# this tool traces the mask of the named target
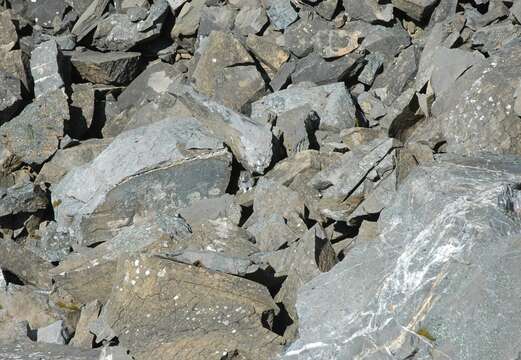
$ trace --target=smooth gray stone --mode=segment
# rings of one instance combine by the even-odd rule
[[[303,106],[307,106],[318,115],[320,120],[319,129],[323,129],[339,130],[355,126],[356,120],[356,109],[350,94],[343,83],[336,83],[320,86],[298,85],[287,89],[275,92],[264,97],[252,104],[252,119],[260,121],[266,113],[270,112],[280,117],[287,112]]]
[[[521,346],[515,339],[516,329],[521,326],[521,316],[518,310],[521,293],[521,282],[518,276],[521,266],[515,255],[521,243],[521,225],[518,182],[521,171],[521,162],[515,157],[489,155],[476,158],[449,156],[435,163],[415,169],[402,185],[391,206],[382,212],[379,221],[380,236],[376,239],[359,243],[346,253],[344,259],[328,273],[320,275],[304,286],[298,294],[297,308],[300,321],[298,340],[290,346],[283,358],[300,360],[340,358],[393,359],[412,356],[426,360],[434,357],[460,359],[516,358],[521,350]]]

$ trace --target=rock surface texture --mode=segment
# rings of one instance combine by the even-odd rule
[[[362,360],[521,359],[521,289],[519,255],[521,232],[521,0],[0,0],[0,359],[25,360]]]

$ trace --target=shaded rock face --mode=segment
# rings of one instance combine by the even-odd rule
[[[336,358],[340,356],[391,359],[397,357],[442,355],[460,359],[486,358],[497,356],[508,358],[517,356],[520,350],[518,344],[509,337],[521,321],[511,300],[518,296],[519,281],[516,275],[519,265],[511,255],[520,243],[520,218],[516,203],[519,196],[517,182],[521,169],[517,158],[490,156],[478,158],[466,158],[446,156],[435,164],[417,169],[408,177],[398,193],[392,206],[382,212],[379,226],[382,232],[379,239],[360,245],[347,254],[345,259],[330,272],[313,280],[301,290],[297,304],[300,319],[299,340],[290,347],[284,358],[315,359]],[[334,295],[338,302],[319,301]],[[476,328],[468,324],[481,324]]]

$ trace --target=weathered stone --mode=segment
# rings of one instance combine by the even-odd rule
[[[206,1],[204,0],[194,0],[189,2],[183,1],[184,4],[176,19],[176,23],[172,29],[171,34],[172,39],[178,38],[182,36],[191,36],[196,34],[199,24],[202,10],[205,5]],[[172,4],[169,5],[172,7]]]
[[[268,67],[271,71],[276,72],[280,70],[283,64],[287,62],[290,56],[290,54],[281,48],[277,45],[269,41],[264,39],[263,37],[250,34],[246,41],[246,45],[248,48],[260,62]]]
[[[264,88],[264,81],[254,65],[254,61],[247,51],[238,40],[232,34],[221,32],[212,32],[207,40],[208,42],[200,59],[192,75],[195,81],[195,88],[203,94],[217,99],[223,104],[236,110],[240,110],[242,106],[248,102]]]
[[[350,31],[359,31],[365,36],[359,48],[360,51],[366,50],[370,53],[375,53],[377,52],[384,55],[386,63],[394,60],[394,57],[411,44],[411,39],[409,34],[403,27],[400,22],[396,22],[391,26],[373,25],[365,23],[361,21],[355,21],[351,22],[347,22],[343,29]]]
[[[492,53],[497,50],[500,49],[510,42],[518,38],[521,33],[521,26],[508,23],[501,23],[497,24],[492,24],[476,31],[471,37],[473,48],[477,49],[481,52],[487,54]]]
[[[377,21],[390,22],[393,18],[393,5],[391,4],[380,5],[377,0],[343,0],[344,7],[349,17],[355,20],[362,20],[366,22],[379,22]]]
[[[89,330],[89,326],[91,322],[97,319],[101,310],[101,305],[98,300],[94,300],[94,301],[85,305],[81,310],[81,315],[76,328],[75,334],[70,343],[71,346],[79,347],[84,348],[91,348],[94,340],[94,336]]]
[[[357,97],[357,101],[366,119],[369,123],[369,125],[373,125],[377,120],[381,118],[387,114],[387,110],[382,102],[377,97],[372,94],[367,92],[364,92]]]
[[[225,192],[230,176],[230,154],[223,147],[221,141],[210,134],[193,118],[183,118],[173,121],[167,119],[148,126],[130,130],[121,134],[89,164],[71,171],[53,188],[52,199],[56,204],[55,213],[60,230],[75,236],[79,244],[87,245],[108,240],[124,228],[139,219],[158,218],[169,214],[176,209],[186,207],[201,198],[218,196]]]
[[[36,229],[33,234],[30,232],[28,237],[25,242],[25,247],[30,250],[41,258],[51,262],[56,262],[60,261],[68,255],[72,251],[70,235],[61,233],[57,231],[57,226],[55,222],[43,222],[39,224],[37,231]]]
[[[64,124],[69,118],[67,98],[62,89],[59,89],[37,99],[29,105],[15,118],[0,127],[0,143],[12,153],[17,158],[21,161],[28,164],[41,164],[54,154],[58,148],[59,142],[64,134]]]
[[[18,41],[18,37],[17,34],[16,29],[12,21],[11,15],[8,10],[0,11],[0,48],[4,51],[9,51],[13,49]]]
[[[248,358],[271,359],[280,349],[280,338],[261,326],[261,315],[268,317],[274,314],[276,306],[266,289],[260,285],[238,277],[207,271],[201,268],[179,264],[170,260],[149,256],[138,256],[120,262],[117,274],[118,280],[115,284],[108,303],[103,309],[99,321],[100,325],[106,329],[104,333],[98,333],[97,339],[111,339],[111,334],[117,334],[120,344],[129,348],[136,360],[152,357],[157,358],[167,358],[173,356],[179,359],[206,359],[218,353],[220,357],[234,354]]]
[[[235,29],[241,34],[246,36],[248,35],[257,34],[264,28],[268,21],[268,19],[265,11],[260,5],[255,7],[244,7],[240,9],[236,16],[235,21]]]
[[[70,108],[71,116],[71,120],[66,127],[66,132],[76,139],[83,137],[93,124],[95,108],[95,91],[92,85],[88,83],[83,84],[72,84],[72,90],[73,92],[71,98],[72,102]]]
[[[234,197],[228,194],[225,194],[219,197],[198,200],[193,202],[191,206],[179,210],[179,213],[191,227],[196,226],[208,220],[215,220],[223,218],[227,218],[237,224],[240,222],[241,214],[241,208],[234,201]]]
[[[83,165],[91,161],[109,145],[112,139],[90,139],[76,146],[58,150],[54,155],[51,160],[45,163],[39,173],[34,183],[48,183],[52,186],[57,183],[72,169]]]
[[[266,112],[270,112],[279,117],[288,111],[307,105],[317,114],[320,119],[320,129],[326,129],[339,130],[354,126],[356,122],[356,109],[353,101],[344,84],[339,83],[320,86],[295,86],[266,96],[252,104],[252,119],[260,121]]]
[[[350,195],[360,184],[366,176],[392,149],[399,146],[399,142],[394,139],[375,139],[368,143],[357,147],[352,151],[345,154],[336,162],[313,177],[311,184],[325,195],[335,197],[345,197]]]
[[[111,14],[107,17],[98,21],[92,44],[98,49],[104,51],[126,51],[137,45],[139,45],[156,37],[161,33],[162,26],[162,22],[158,20],[164,15],[160,15],[160,18],[148,21],[152,14],[150,10],[147,19],[137,22],[132,22],[127,14]],[[156,1],[153,6],[162,3],[163,12],[167,10],[166,0],[162,1]]]
[[[8,188],[4,188],[0,187],[0,197],[2,200],[0,203],[0,217],[22,213],[32,213],[46,208],[48,204],[47,195],[39,186],[29,182],[22,182]]]
[[[385,60],[384,56],[380,53],[373,53],[366,56],[365,61],[366,59],[366,64],[364,68],[358,77],[359,82],[364,84],[370,86],[372,85],[377,74],[383,65]]]
[[[281,248],[298,240],[300,235],[292,230],[286,223],[286,219],[280,214],[274,214],[261,217],[259,216],[260,219],[252,225],[248,227],[248,232],[252,234],[255,238],[255,245],[262,251],[275,251],[281,249]]]
[[[302,14],[300,20],[287,28],[284,32],[284,47],[298,57],[305,57],[313,51],[315,38],[317,33],[322,30],[328,30],[329,28],[328,23],[319,17],[314,17],[309,14]]]
[[[62,320],[59,320],[45,327],[39,328],[37,331],[37,341],[41,343],[56,344],[65,345],[68,337],[63,326],[64,325]]]
[[[12,119],[20,107],[22,100],[22,88],[21,83],[19,79],[0,69],[0,125]]]
[[[377,128],[371,128],[355,127],[349,129],[343,130],[340,135],[343,141],[348,147],[352,151],[357,147],[361,145],[369,143],[369,142],[378,138],[385,138],[385,133],[381,130]]]
[[[134,52],[116,52],[104,53],[87,50],[83,51],[76,51],[72,54],[71,61],[73,65],[79,73],[81,77],[91,82],[105,84],[124,85],[130,83],[137,75],[140,65],[140,53]]]
[[[362,34],[358,32],[350,33],[344,30],[322,30],[317,32],[315,39],[315,52],[319,53],[322,57],[326,59],[340,57],[352,52],[353,51],[358,48]]]
[[[290,0],[266,0],[267,6],[266,11],[271,24],[277,30],[281,30],[285,29],[294,22],[298,19],[298,14],[293,7]]]
[[[30,82],[28,78],[26,67],[27,60],[27,56],[20,50],[12,50],[10,51],[0,50],[0,70],[4,71],[9,74],[19,79],[23,84],[25,89],[28,90],[30,89]]]
[[[297,62],[296,68],[291,77],[294,84],[302,82],[312,82],[318,85],[344,81],[354,77],[363,66],[362,55],[356,53],[352,53],[337,59],[329,60],[329,61],[317,54],[312,54]]]
[[[385,210],[380,217],[379,226],[381,233],[378,239],[360,243],[347,253],[344,260],[331,271],[314,279],[300,291],[297,306],[300,321],[299,338],[286,352],[286,359],[308,359],[364,356],[377,359],[405,358],[412,355],[421,359],[435,356],[468,359],[496,357],[515,358],[520,350],[511,333],[521,322],[515,303],[520,288],[519,279],[515,275],[520,264],[509,255],[519,244],[519,224],[518,191],[512,187],[521,173],[518,160],[511,157],[458,158],[447,156],[445,160],[415,170],[402,185],[391,207]],[[468,326],[469,318],[478,328]],[[324,302],[325,297],[339,300]],[[509,318],[506,323],[498,313]],[[463,297],[469,300],[463,303],[458,300]]]
[[[236,21],[236,17],[239,17],[240,11],[238,14],[234,8],[224,6],[206,6],[202,8],[200,21],[199,23],[198,36],[207,36],[213,31],[231,31],[234,25],[234,21]]]
[[[0,358],[7,360],[24,360],[28,359],[49,360],[99,360],[99,351],[94,349],[80,349],[68,346],[52,344],[41,344],[28,341],[23,343],[13,344],[0,344]]]
[[[394,7],[402,11],[412,18],[418,21],[422,21],[427,16],[429,11],[433,9],[437,4],[437,0],[391,0]]]
[[[78,41],[80,41],[92,31],[96,28],[97,24],[102,17],[103,13],[111,0],[92,0],[88,6],[81,14],[78,20],[75,24],[71,31],[76,36]]]
[[[42,288],[50,288],[51,284],[51,279],[49,273],[53,266],[22,246],[9,239],[4,238],[0,243],[0,268],[7,270],[14,274],[20,279],[26,283],[35,285]]]
[[[197,93],[190,87],[186,86],[170,88],[170,91],[177,96],[196,118],[215,134],[224,140],[238,160],[249,171],[263,174],[271,163],[273,155],[272,140],[273,136],[270,130],[262,124],[233,111]]]
[[[297,299],[297,291],[305,284],[322,273],[330,270],[337,262],[336,254],[323,228],[317,224],[305,233],[303,237],[286,252],[285,256],[289,265],[286,271],[287,277],[275,298],[275,301],[283,303],[286,310],[293,321],[290,329],[286,329],[285,336],[286,339],[292,339],[296,336],[296,332],[298,325],[297,312],[295,306]]]
[[[61,54],[58,48],[56,41],[50,40],[42,43],[31,52],[31,72],[34,82],[34,92],[36,97],[46,95],[51,92],[64,87],[64,82],[60,72],[63,67],[61,64]]]
[[[339,0],[323,0],[314,7],[317,13],[322,17],[328,20],[332,20],[333,16],[334,16],[337,9]]]

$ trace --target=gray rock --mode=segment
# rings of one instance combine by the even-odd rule
[[[328,59],[340,57],[352,52],[359,47],[359,40],[363,37],[361,33],[357,32],[353,32],[351,33],[345,30],[322,30],[317,32],[315,39],[314,38],[315,44],[314,48],[316,53],[320,54],[323,58]]]
[[[171,34],[171,38],[174,39],[184,36],[191,36],[196,34],[200,22],[202,10],[206,2],[203,0],[196,0],[188,2],[184,1],[183,2],[181,10],[177,16],[175,25],[172,29]]]
[[[422,21],[427,16],[429,11],[433,9],[437,4],[437,0],[391,0],[394,7],[402,11],[412,18],[418,21]]]
[[[83,138],[88,131],[93,126],[96,99],[95,98],[95,91],[92,85],[88,83],[82,84],[72,84],[72,93],[71,98],[72,102],[70,106],[71,120],[66,127],[66,132],[76,139]]]
[[[175,66],[160,61],[158,62],[153,62],[128,85],[118,98],[118,107],[123,110],[139,104],[144,99],[152,99],[156,98],[161,94],[167,93],[168,88],[182,75]]]
[[[243,106],[250,101],[264,89],[264,82],[262,77],[254,65],[253,59],[238,39],[230,33],[218,32],[214,31],[210,35],[207,40],[208,41],[193,73],[193,77],[196,89],[203,94],[216,99],[226,106],[239,111]]]
[[[27,74],[26,64],[28,60],[26,54],[23,53],[22,50],[15,50],[7,51],[0,48],[0,70],[1,70],[17,78],[21,81],[24,86],[25,90],[31,89],[31,85]]]
[[[519,223],[518,192],[513,187],[521,173],[518,158],[489,156],[477,159],[448,157],[443,161],[415,170],[403,184],[391,207],[383,212],[379,219],[380,237],[375,240],[358,244],[347,253],[345,259],[331,271],[314,279],[300,291],[297,306],[300,321],[299,338],[286,352],[286,359],[308,359],[364,356],[373,359],[405,358],[412,355],[419,358],[446,357],[468,359],[496,357],[515,358],[520,350],[519,345],[510,338],[512,331],[521,323],[516,304],[520,287],[519,280],[515,275],[520,265],[509,255],[519,244]],[[468,319],[479,325],[477,329],[468,325]],[[339,301],[324,302],[324,298],[333,298]],[[469,300],[461,303],[462,296]]]
[[[49,94],[48,93],[64,87],[64,82],[60,72],[63,67],[61,64],[61,54],[58,48],[56,41],[50,40],[42,43],[31,52],[31,72],[34,82],[34,92],[36,97]]]
[[[99,360],[99,351],[94,349],[85,350],[67,346],[51,344],[40,344],[27,341],[27,342],[15,344],[0,344],[0,358],[7,360],[27,360],[31,359],[46,360]]]
[[[7,149],[18,159],[27,164],[41,164],[47,160],[55,153],[58,148],[60,139],[64,136],[64,124],[69,118],[67,98],[62,89],[59,89],[37,99],[26,107],[18,116],[0,127],[0,143]]]
[[[115,13],[111,14],[105,18],[99,19],[93,39],[93,44],[98,49],[104,51],[126,51],[137,45],[143,44],[144,42],[149,41],[160,35],[162,27],[162,21],[160,21],[168,8],[165,0],[162,1],[155,1],[153,7],[158,10],[163,10],[163,13],[157,18],[157,14],[153,14],[151,8],[146,19],[136,23],[132,21],[127,14],[121,14]]]
[[[281,248],[298,240],[299,234],[293,231],[286,223],[286,219],[280,214],[272,214],[264,217],[260,217],[260,219],[252,225],[248,227],[248,232],[255,237],[255,244],[261,251],[275,251],[281,249]]]
[[[0,48],[5,51],[9,51],[13,49],[18,41],[18,36],[9,11],[5,10],[0,12]]]
[[[71,59],[72,64],[79,73],[81,77],[93,83],[124,85],[130,83],[138,74],[140,63],[140,53],[134,52],[116,52],[102,53],[89,50],[83,51],[76,51],[72,54]]]
[[[72,169],[83,165],[91,161],[109,145],[112,139],[91,139],[69,148],[58,150],[54,155],[51,160],[45,163],[36,178],[35,183],[47,183],[51,184],[51,187],[56,184]]]
[[[366,64],[364,68],[358,77],[358,81],[368,86],[372,85],[377,74],[383,66],[385,58],[381,53],[373,53],[366,56],[365,61],[366,59]]]
[[[246,36],[252,34],[258,34],[264,27],[267,24],[268,20],[265,10],[260,6],[256,6],[254,7],[244,7],[240,9],[236,16],[235,21],[235,29],[241,34]]]
[[[366,22],[376,22],[380,21],[385,22],[390,22],[393,18],[393,5],[391,4],[380,5],[377,0],[343,0],[344,7],[348,16],[355,20],[362,20]]]
[[[248,48],[261,63],[270,75],[280,70],[284,64],[288,61],[290,54],[273,42],[261,36],[257,36],[251,33],[246,40],[246,45]]]
[[[258,265],[255,265],[249,258],[233,257],[210,251],[183,250],[178,252],[170,253],[164,255],[165,258],[181,263],[203,267],[211,270],[238,276],[245,276],[254,273],[259,269]]]
[[[280,337],[261,326],[261,314],[274,315],[276,306],[266,289],[259,284],[234,276],[208,271],[201,268],[177,263],[163,258],[144,255],[130,258],[119,263],[116,282],[107,305],[103,308],[98,324],[118,336],[119,342],[130,350],[132,355],[138,360],[149,358],[166,358],[174,356],[178,359],[200,359],[211,358],[217,353],[219,357],[234,354],[247,358],[270,359],[280,351]],[[97,339],[110,339],[111,335],[105,336],[99,333]]]
[[[79,42],[93,30],[95,29],[105,10],[110,1],[111,0],[92,0],[87,8],[82,12],[71,31],[76,36]]]
[[[223,32],[231,31],[234,26],[234,21],[236,22],[240,15],[240,10],[238,14],[233,8],[225,6],[206,6],[202,8],[200,21],[199,23],[198,36],[207,36],[213,31],[225,31]],[[265,23],[268,22],[266,18]],[[253,23],[252,26],[256,26]]]
[[[509,42],[518,38],[521,32],[521,26],[510,23],[501,23],[499,24],[492,24],[476,31],[471,38],[473,47],[479,50],[480,52],[488,54],[493,52],[503,47]]]
[[[365,118],[369,121],[369,124],[374,124],[377,120],[381,118],[387,114],[387,110],[384,105],[382,101],[380,101],[377,97],[372,94],[368,92],[364,92],[357,97],[357,101],[360,108],[364,114]]]
[[[287,273],[287,277],[275,298],[275,301],[283,303],[286,310],[293,321],[291,329],[285,331],[285,339],[292,339],[295,335],[298,324],[297,312],[295,306],[297,299],[297,293],[300,288],[317,276],[332,269],[337,262],[337,258],[332,246],[323,228],[317,224],[305,233],[304,235],[297,243],[290,247],[284,255],[289,266],[285,271]]]
[[[52,200],[56,203],[55,212],[60,231],[73,234],[78,243],[85,245],[108,240],[124,228],[140,219],[153,219],[166,216],[177,209],[189,206],[198,199],[223,195],[229,182],[231,156],[223,147],[221,141],[210,134],[193,118],[183,118],[174,120],[167,119],[148,126],[130,130],[116,137],[113,142],[90,163],[68,173],[53,189]]]
[[[97,319],[101,310],[101,305],[99,301],[95,300],[94,301],[85,305],[81,310],[81,315],[78,322],[74,336],[70,342],[70,345],[73,346],[83,348],[91,348],[94,340],[94,336],[89,330],[89,326],[91,322]]]
[[[228,145],[239,162],[249,171],[262,174],[268,168],[271,163],[273,155],[272,140],[273,136],[270,129],[258,122],[233,111],[197,93],[191,87],[185,86],[180,87],[174,87],[169,90],[177,96],[196,118]]]
[[[303,13],[300,20],[287,28],[284,32],[284,47],[300,58],[304,57],[313,51],[314,43],[316,34],[320,31],[329,29],[328,23],[319,17],[314,17],[307,13]]]
[[[364,145],[361,145],[352,151],[345,154],[336,162],[313,177],[311,183],[315,188],[319,190],[325,195],[333,197],[347,197],[356,189],[371,170],[394,148],[399,147],[399,142],[394,139],[375,139]]]
[[[252,119],[260,121],[266,113],[270,112],[274,114],[278,117],[287,112],[306,105],[320,117],[320,129],[325,129],[340,130],[346,128],[353,127],[356,122],[356,109],[352,99],[344,84],[340,83],[333,84],[318,86],[305,86],[307,85],[295,86],[266,96],[252,104]]]
[[[276,129],[282,133],[284,147],[288,155],[301,151],[309,149],[313,141],[314,132],[318,129],[320,123],[320,119],[316,113],[312,109],[309,105],[304,105],[279,114],[276,121]]]
[[[218,197],[197,200],[192,203],[191,206],[181,209],[179,209],[179,213],[191,227],[196,226],[208,220],[215,220],[224,218],[228,219],[236,224],[240,222],[242,209],[234,202],[234,196],[227,194],[223,195]]]
[[[361,21],[354,21],[352,22],[347,22],[343,29],[350,31],[359,31],[365,36],[360,46],[360,50],[365,50],[371,53],[379,52],[385,56],[385,62],[391,62],[395,56],[399,54],[404,49],[408,47],[411,43],[411,39],[409,34],[398,21],[390,26],[375,25],[367,24]]]
[[[0,70],[0,125],[12,119],[12,118],[20,108],[22,100],[22,88],[20,80],[6,72]]]
[[[0,198],[2,198],[0,206],[0,217],[22,213],[32,213],[46,208],[48,204],[47,195],[39,186],[29,182],[22,182],[8,188],[0,188]]]
[[[312,82],[318,85],[332,83],[342,81],[346,81],[355,76],[362,67],[363,66],[362,55],[357,53],[352,53],[337,59],[329,61],[325,59],[321,56],[313,53],[297,62],[296,68],[291,77],[294,84],[302,82]]]
[[[332,20],[332,19],[335,14],[337,7],[338,9],[338,4],[339,0],[323,0],[314,7],[317,13],[322,17],[328,20]]]
[[[37,342],[43,343],[65,345],[68,337],[64,328],[63,329],[64,324],[62,320],[61,320],[42,328],[37,329]]]
[[[68,255],[71,251],[71,244],[72,242],[69,235],[61,233],[57,231],[57,226],[55,222],[42,222],[39,226],[36,234],[30,234],[29,238],[26,240],[25,247],[40,257],[50,262],[56,262],[60,261]]]
[[[284,30],[290,25],[298,19],[298,14],[293,7],[290,0],[267,0],[267,7],[266,12],[272,26],[277,30]]]

